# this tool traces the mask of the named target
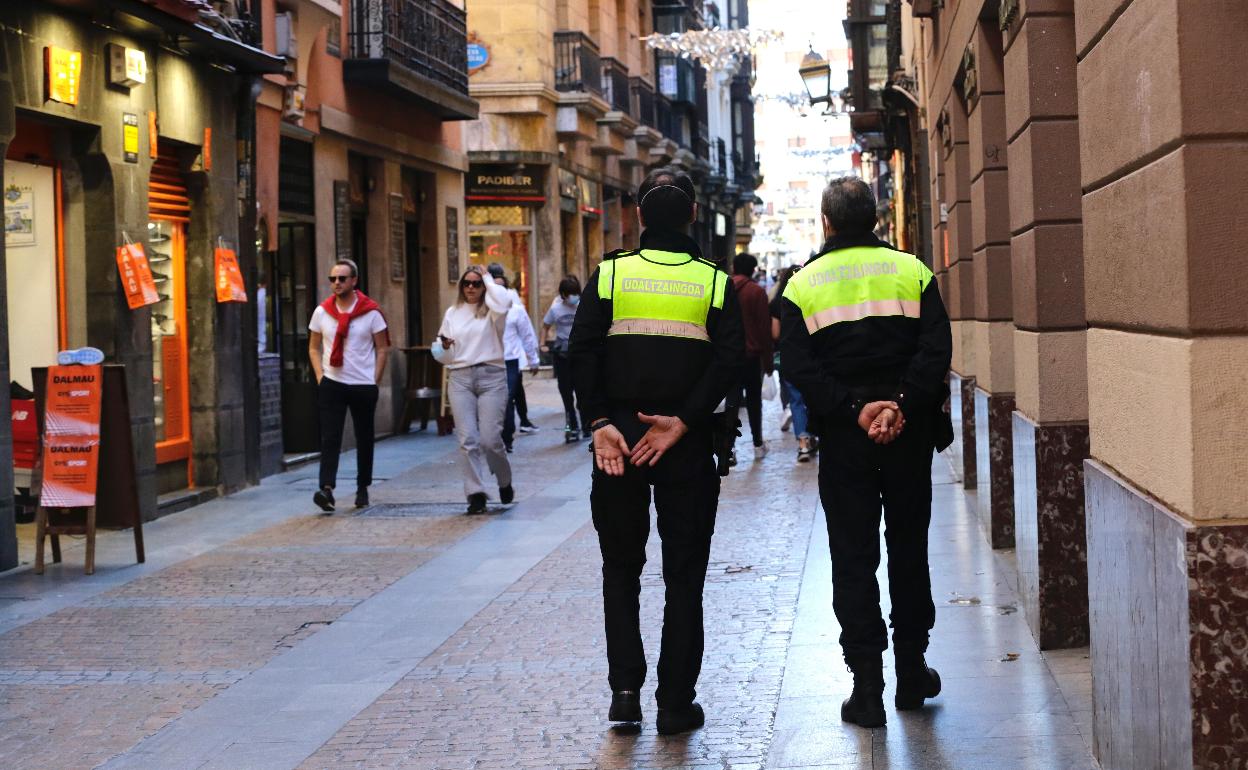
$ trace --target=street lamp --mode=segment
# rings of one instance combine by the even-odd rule
[[[808,52],[802,59],[799,72],[807,91],[810,102],[812,106],[822,102],[827,104],[829,111],[833,105],[830,89],[831,83],[831,69],[829,63],[813,49],[813,44]]]

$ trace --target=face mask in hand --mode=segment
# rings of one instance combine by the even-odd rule
[[[575,307],[579,305],[580,299],[580,295],[570,295],[566,298],[565,302],[571,306]]]

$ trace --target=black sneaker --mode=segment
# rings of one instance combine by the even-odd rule
[[[508,444],[509,445],[505,445],[505,451],[507,454],[511,454],[515,451],[514,450],[512,445]]]
[[[468,496],[468,507],[466,513],[470,515],[484,514],[486,512],[487,496],[483,493],[475,493]]]
[[[704,725],[705,717],[702,707],[695,702],[684,707],[676,709],[659,709],[656,721],[656,727],[659,734],[664,735],[678,734],[696,729]]]
[[[357,509],[369,506],[369,497],[367,487],[359,487],[355,499],[355,506]]]
[[[582,438],[585,440],[591,440],[593,436],[593,430],[585,427],[582,432]]]
[[[325,486],[315,492],[313,498],[314,503],[325,512],[335,512],[335,501],[331,487]]]
[[[571,428],[567,428],[565,431],[565,444],[575,443],[579,442],[579,429]]]
[[[642,713],[639,693],[635,691],[618,691],[613,693],[608,716],[608,720],[614,722],[640,722],[642,718]]]
[[[499,487],[499,499],[502,504],[509,504],[513,502],[515,497],[514,488],[510,485]]]

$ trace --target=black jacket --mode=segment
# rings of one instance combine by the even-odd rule
[[[942,450],[952,439],[952,428],[942,406],[948,397],[947,377],[952,353],[951,325],[934,278],[921,293],[919,319],[896,316],[877,316],[833,324],[809,334],[801,311],[790,299],[782,299],[780,348],[785,378],[799,389],[811,413],[824,425],[855,423],[864,403],[873,400],[896,400],[909,420],[919,417],[919,426],[929,430],[936,447]],[[832,237],[811,262],[835,250],[865,246],[892,248],[872,235],[852,237]],[[803,279],[801,271],[790,280]]]
[[[706,422],[726,394],[735,376],[735,369],[744,355],[744,335],[739,308],[731,280],[727,281],[722,309],[711,308],[706,321],[710,342],[672,337],[632,335],[607,336],[613,320],[612,300],[599,297],[597,269],[584,287],[569,341],[569,353],[572,359],[574,385],[579,405],[591,422],[608,415],[612,406],[626,405],[680,418],[689,426]],[[699,247],[691,238],[681,233],[648,229],[641,234],[641,248],[683,253],[702,259]],[[609,260],[622,252],[606,255]]]

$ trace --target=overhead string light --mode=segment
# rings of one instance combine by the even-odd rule
[[[691,30],[681,33],[660,34],[654,33],[641,39],[653,49],[676,54],[682,58],[695,60],[712,72],[735,72],[745,57],[752,55],[757,46],[782,39],[784,33],[774,30],[730,29],[713,28],[708,30]]]

